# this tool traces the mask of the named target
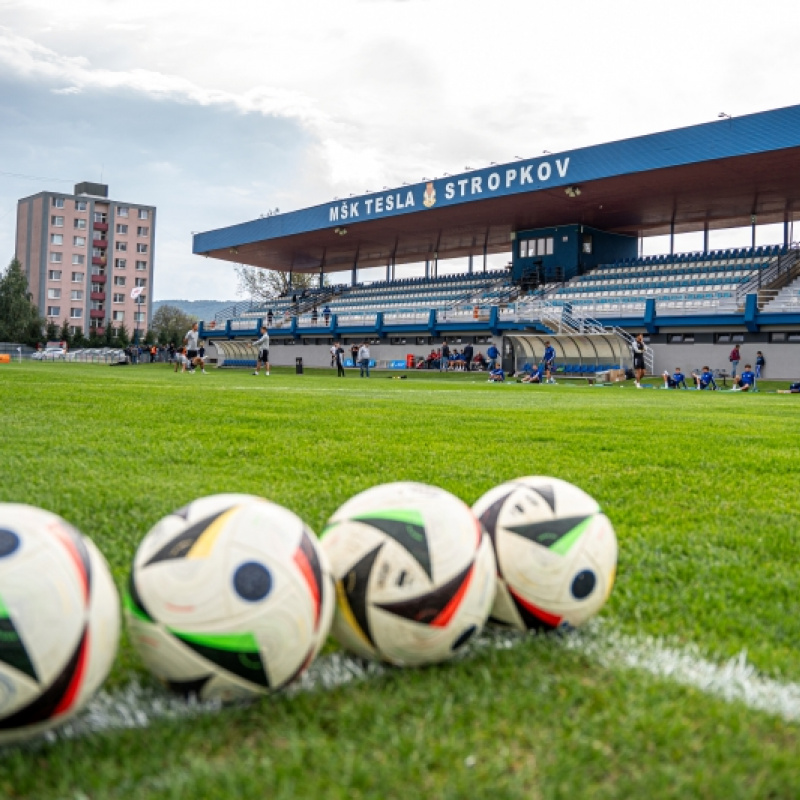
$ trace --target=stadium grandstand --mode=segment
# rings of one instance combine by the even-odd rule
[[[471,343],[476,353],[496,343],[509,370],[540,358],[545,336],[555,340],[562,377],[584,377],[627,367],[629,340],[640,331],[646,335],[648,368],[657,373],[678,361],[692,368],[708,363],[724,374],[731,344],[766,353],[770,376],[797,378],[800,370],[800,249],[793,236],[800,198],[800,105],[501,165],[278,215],[194,235],[193,253],[251,266],[319,276],[318,285],[260,303],[245,300],[201,325],[213,359],[221,366],[251,366],[256,356],[249,343],[264,323],[270,328],[272,363],[290,365],[302,357],[308,366],[329,366],[329,344],[369,341],[378,367],[403,368],[416,364],[445,340],[456,350]],[[709,248],[710,232],[749,226],[752,246],[718,250]],[[675,253],[675,235],[702,231],[704,247],[696,252]],[[656,256],[641,256],[644,238],[668,234],[671,252]],[[782,242],[757,244],[758,226],[782,224]],[[469,268],[461,274],[439,275],[441,262],[466,258]],[[385,280],[359,282],[359,270],[385,268]],[[424,276],[402,278],[397,271],[408,265],[424,265]],[[488,256],[507,255],[506,269],[488,269]]]

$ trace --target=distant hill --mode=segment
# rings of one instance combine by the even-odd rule
[[[241,300],[229,300],[225,301],[209,300],[198,300],[194,301],[184,300],[162,300],[160,301],[153,301],[153,314],[162,306],[170,306],[175,307],[199,320],[204,320],[209,321],[214,319],[216,313],[235,304]]]

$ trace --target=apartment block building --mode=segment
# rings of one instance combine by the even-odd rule
[[[19,200],[17,209],[16,254],[27,276],[30,290],[42,316],[60,326],[66,319],[73,333],[79,326],[86,336],[92,331],[102,335],[108,323],[115,329],[123,325],[132,336],[138,330],[142,335],[148,328],[152,310],[152,285],[154,272],[156,207],[108,199],[108,185],[82,181],[74,187],[74,194],[46,191]]]

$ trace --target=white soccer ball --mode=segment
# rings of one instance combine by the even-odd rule
[[[594,499],[577,487],[565,481],[545,476],[527,476],[503,483],[483,495],[473,506],[473,510],[491,537],[496,555],[498,574],[497,594],[491,615],[492,619],[520,630],[549,630],[561,627],[577,627],[598,613],[610,595],[615,579],[617,559],[617,540],[610,522]]]
[[[119,597],[106,561],[91,541],[58,515],[29,505],[0,503],[0,744],[12,742],[58,726],[76,714],[89,700],[107,677],[117,651],[120,621]]]
[[[330,560],[337,587],[337,606],[332,633],[344,647],[363,657],[404,665],[419,665],[447,660],[483,627],[490,610],[495,592],[495,566],[491,543],[467,505],[443,489],[417,483],[403,482],[376,486],[353,497],[334,513],[323,532],[322,545]]]
[[[334,589],[327,561],[312,530],[295,513],[264,499],[248,495],[223,494],[200,498],[160,520],[141,542],[134,559],[125,605],[132,641],[146,666],[173,691],[226,701],[278,690],[300,675],[314,659],[328,636],[334,607]]]

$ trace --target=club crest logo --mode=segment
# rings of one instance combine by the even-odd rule
[[[423,197],[423,204],[426,208],[430,208],[435,205],[436,201],[436,194],[434,186],[432,182],[428,182]]]

